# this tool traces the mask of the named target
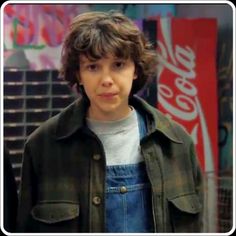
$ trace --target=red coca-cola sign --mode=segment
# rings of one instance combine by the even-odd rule
[[[158,108],[173,119],[183,126],[192,137],[196,147],[197,153],[202,169],[206,171],[218,171],[218,129],[217,90],[216,67],[216,49],[217,23],[215,19],[208,19],[204,18],[200,19],[160,18],[157,22],[157,48],[159,64],[158,71]]]

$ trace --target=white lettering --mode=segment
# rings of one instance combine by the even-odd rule
[[[180,77],[176,78],[175,83],[176,87],[182,92],[185,94],[187,94],[189,96],[196,96],[197,94],[197,90],[195,86],[186,79],[184,78],[178,78]]]
[[[173,92],[167,85],[163,84],[159,84],[158,86],[159,96],[159,101],[166,110],[176,117],[180,119],[190,121],[196,118],[197,116],[197,111],[195,103],[188,97],[184,95],[180,95],[176,96],[176,105],[177,103],[178,107],[173,106],[166,98],[173,98],[174,95]]]

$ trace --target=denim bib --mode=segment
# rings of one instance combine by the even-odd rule
[[[137,164],[123,165],[107,166],[106,171],[106,232],[117,233],[141,233],[154,232],[152,209],[152,196],[150,183],[146,172],[145,163],[142,162]],[[147,131],[144,119],[139,113],[137,113],[138,117],[139,131],[141,140],[146,135]]]
[[[145,164],[143,162],[137,164],[123,165],[107,166],[107,179],[106,202],[106,232],[118,233],[123,233],[127,232],[134,233],[138,233],[153,232],[152,200],[150,183],[147,176],[145,168]]]

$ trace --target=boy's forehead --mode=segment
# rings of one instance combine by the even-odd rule
[[[120,58],[112,54],[106,55],[100,58],[100,59],[96,59],[82,54],[82,55],[79,56],[79,62],[82,64],[87,62],[91,62],[96,61],[102,59],[102,58],[106,59],[115,60]]]

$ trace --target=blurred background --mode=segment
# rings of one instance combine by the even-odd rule
[[[27,136],[43,122],[59,112],[77,98],[78,94],[57,76],[60,65],[61,48],[66,29],[74,16],[87,11],[107,11],[112,9],[120,11],[132,19],[151,41],[158,52],[159,64],[156,76],[149,80],[146,86],[139,94],[150,104],[181,124],[190,134],[194,141],[205,180],[205,196],[206,206],[204,214],[204,232],[227,232],[231,230],[233,219],[233,107],[233,11],[232,6],[225,4],[109,4],[79,4],[69,5],[51,4],[47,5],[9,4],[3,8],[4,77],[4,143],[8,148],[16,182],[19,190],[23,146]]]

